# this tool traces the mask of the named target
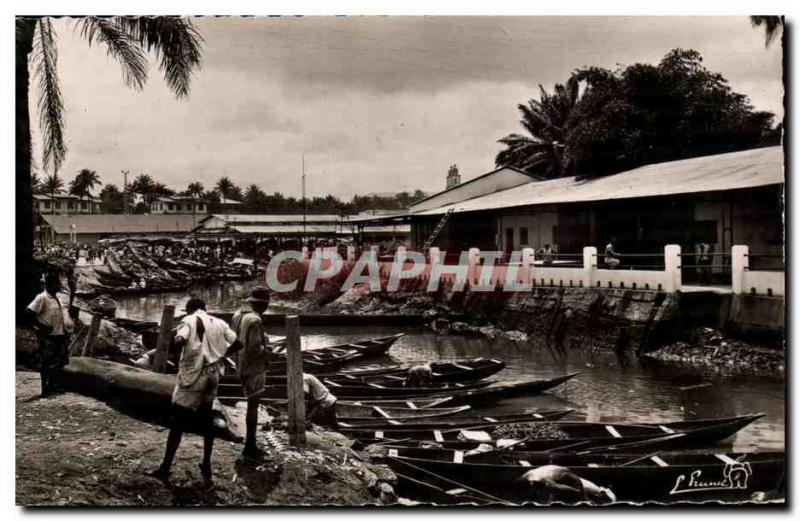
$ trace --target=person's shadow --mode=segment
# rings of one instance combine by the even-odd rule
[[[235,463],[235,470],[238,477],[244,481],[248,498],[253,502],[262,503],[266,502],[270,494],[277,486],[280,481],[282,471],[281,467],[268,460],[260,459],[254,459],[239,457]]]

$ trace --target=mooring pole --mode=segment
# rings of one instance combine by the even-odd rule
[[[286,329],[287,382],[289,439],[292,446],[304,446],[306,441],[305,401],[303,387],[303,366],[299,322],[299,317],[295,315],[285,317]]]
[[[98,314],[93,314],[92,318],[82,351],[81,356],[91,356],[93,351],[93,346],[98,335],[101,322],[101,316]]]
[[[172,327],[174,319],[174,315],[175,305],[169,304],[163,308],[153,365],[153,370],[158,373],[165,373],[166,371],[169,347],[172,339]]]

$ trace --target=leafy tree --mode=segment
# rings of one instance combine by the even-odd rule
[[[43,166],[57,173],[67,154],[64,108],[57,72],[58,49],[56,44],[57,36],[50,19],[46,17],[18,17],[15,22],[15,45],[16,147],[15,158],[16,184],[16,230],[18,279],[32,281],[23,287],[18,284],[17,299],[18,307],[26,304],[38,289],[32,261],[33,249],[31,169],[32,159],[30,112],[30,85],[32,80],[37,83],[39,94],[37,102],[39,123],[43,145]],[[125,84],[140,91],[147,79],[147,54],[153,51],[168,86],[179,99],[188,95],[191,76],[201,63],[201,37],[189,20],[175,17],[144,17],[82,18],[77,23],[81,35],[89,45],[100,45],[121,65]]]
[[[146,174],[139,174],[128,187],[128,191],[140,195],[147,206],[153,201],[156,196],[155,189],[156,191],[156,183],[150,175]]]
[[[102,213],[119,214],[124,213],[125,205],[125,198],[123,193],[113,184],[108,184],[103,187],[99,194],[101,209]]]
[[[204,185],[200,182],[193,182],[188,185],[186,192],[186,194],[194,198],[198,198],[203,195],[204,191]]]
[[[507,147],[496,156],[497,165],[511,165],[548,178],[562,177],[571,170],[571,156],[566,144],[571,129],[576,123],[575,113],[580,100],[579,82],[572,76],[565,85],[556,84],[553,93],[549,93],[540,85],[540,95],[538,100],[530,99],[527,104],[519,104],[518,108],[522,115],[520,122],[527,134],[511,134],[498,141]]]
[[[765,31],[765,44],[768,48],[780,32],[783,33],[784,17],[780,16],[750,16],[750,20],[753,27],[759,27],[763,26]]]
[[[538,135],[559,136],[563,147],[561,176],[577,175],[586,176],[606,175],[647,164],[746,149],[775,143],[778,138],[772,126],[773,114],[755,111],[746,96],[733,92],[723,76],[704,67],[699,53],[693,50],[673,49],[657,65],[636,64],[614,70],[595,67],[580,68],[570,80],[582,86],[583,92],[572,107],[560,134],[548,122],[560,121],[552,117],[536,119]],[[556,154],[545,155],[545,163],[538,162],[543,157],[537,146],[528,151],[520,147],[518,157],[510,146],[498,155],[498,162],[506,160],[531,172],[541,173],[541,164],[548,165],[547,175],[558,172]],[[543,93],[539,105],[549,105],[554,97],[545,98]],[[531,115],[555,113],[543,108]],[[532,100],[527,108],[539,106]]]
[[[234,184],[228,176],[224,176],[218,180],[215,186],[214,191],[218,193],[222,198],[227,199],[231,199],[234,189]]]

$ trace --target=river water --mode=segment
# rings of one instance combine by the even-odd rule
[[[733,449],[739,451],[783,450],[785,429],[785,383],[783,379],[751,376],[714,376],[692,367],[641,363],[634,355],[624,360],[608,350],[589,352],[582,349],[569,349],[560,356],[535,340],[525,344],[460,335],[438,335],[424,328],[373,327],[365,328],[314,328],[302,329],[304,348],[312,348],[403,332],[407,333],[389,350],[389,356],[382,360],[365,362],[362,366],[399,364],[480,357],[490,357],[506,361],[507,367],[492,378],[505,381],[554,377],[569,372],[582,372],[577,378],[544,394],[506,400],[492,407],[492,413],[518,412],[522,409],[571,407],[576,411],[567,418],[590,421],[649,422],[673,421],[706,417],[725,417],[757,412],[766,413],[765,417],[738,433],[733,440]],[[165,293],[141,298],[118,298],[117,316],[158,321],[164,304],[172,303],[180,311],[187,298],[186,293],[174,294]],[[210,310],[235,310],[239,304],[241,286],[229,282],[198,289],[192,292],[205,298]],[[279,328],[269,334],[282,335]]]

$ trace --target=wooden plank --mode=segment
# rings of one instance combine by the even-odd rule
[[[288,405],[288,424],[290,443],[294,446],[304,446],[306,442],[306,431],[305,402],[303,388],[303,361],[301,348],[300,325],[298,315],[287,316],[285,321],[286,329],[287,383]]]
[[[172,338],[172,331],[175,307],[171,304],[167,304],[163,308],[153,365],[153,370],[158,373],[165,373],[167,364],[168,353]]]
[[[99,332],[99,330],[102,318],[99,314],[93,314],[91,321],[82,351],[81,356],[92,356],[94,344]]]

